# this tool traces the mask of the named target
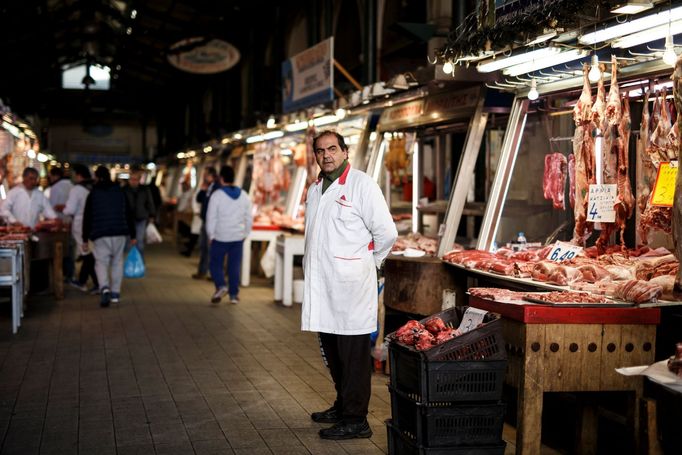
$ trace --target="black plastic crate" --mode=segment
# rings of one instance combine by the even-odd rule
[[[500,315],[496,313],[487,313],[484,319],[483,325],[453,339],[424,351],[418,351],[412,346],[407,346],[394,339],[395,332],[386,336],[396,349],[402,349],[415,355],[424,360],[433,361],[487,360],[502,360],[507,358],[504,341],[502,334]],[[468,307],[454,307],[423,319],[419,322],[424,323],[435,317],[440,317],[447,326],[453,328],[458,328],[465,312]]]
[[[389,387],[391,398],[392,422],[394,428],[414,443],[426,447],[489,445],[499,444],[502,440],[505,406],[500,403],[459,404],[450,402],[425,404],[417,402],[404,394]]]
[[[475,446],[458,446],[431,448],[421,446],[412,442],[395,428],[390,420],[386,421],[387,428],[388,450],[388,455],[503,455],[506,447],[506,443],[502,442],[498,444]]]
[[[507,360],[455,361],[436,362],[425,360],[391,343],[389,347],[389,356],[391,368],[391,386],[400,391],[413,397],[417,401],[424,403],[439,402],[448,402],[497,401],[501,399],[507,364]]]

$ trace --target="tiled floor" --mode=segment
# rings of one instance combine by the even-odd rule
[[[0,429],[2,454],[151,454],[384,454],[387,447],[384,421],[390,414],[385,376],[375,375],[369,420],[375,434],[371,439],[343,442],[321,441],[316,433],[322,426],[309,421],[309,412],[327,408],[334,399],[333,386],[321,361],[315,335],[299,331],[299,308],[281,308],[272,303],[272,288],[253,286],[243,290],[240,305],[210,305],[211,283],[189,279],[197,261],[178,257],[169,246],[149,250],[147,278],[125,281],[121,303],[105,310],[99,307],[97,298],[70,289],[65,300],[56,304],[51,297],[30,297],[25,319],[19,333],[11,337],[8,317],[6,329],[0,335]]]

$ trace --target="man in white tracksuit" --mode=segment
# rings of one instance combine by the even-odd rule
[[[209,267],[216,289],[212,299],[212,303],[218,303],[229,292],[230,302],[234,304],[238,303],[239,283],[242,255],[243,241],[251,231],[252,223],[251,202],[247,194],[234,184],[234,169],[229,166],[223,166],[220,171],[221,186],[210,197],[206,215],[206,232],[210,247],[210,262]],[[224,265],[226,254],[228,258],[228,268],[229,288],[226,287]]]
[[[302,314],[302,330],[319,332],[320,344],[334,382],[337,394],[334,405],[329,409],[311,414],[312,421],[335,424],[330,428],[319,430],[322,439],[346,439],[371,437],[372,433],[366,418],[371,391],[370,334],[377,329],[377,315],[378,297],[376,272],[391,249],[397,237],[397,231],[379,186],[365,173],[352,169],[348,161],[348,149],[342,136],[332,131],[325,131],[316,137],[313,143],[316,160],[321,169],[319,179],[308,188],[306,205],[305,250],[303,263],[305,280]]]

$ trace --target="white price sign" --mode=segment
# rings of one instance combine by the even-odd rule
[[[462,318],[460,325],[458,329],[462,334],[466,333],[474,329],[482,323],[487,311],[479,309],[473,307],[469,307],[465,312]]]
[[[583,248],[579,246],[570,243],[557,241],[549,253],[546,258],[552,261],[559,262],[567,261],[572,259],[582,252]]]
[[[588,207],[587,220],[591,222],[615,222],[615,212],[614,207],[617,195],[617,184],[600,184],[602,185],[591,184],[589,186]]]

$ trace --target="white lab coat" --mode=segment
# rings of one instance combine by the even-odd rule
[[[199,188],[192,194],[191,204],[193,215],[191,225],[191,233],[198,235],[200,234],[203,222],[201,218],[201,203],[197,202],[196,198],[201,189]]]
[[[80,184],[73,187],[70,192],[64,208],[63,213],[66,216],[72,216],[73,220],[71,226],[71,233],[76,243],[78,256],[82,254],[82,246],[83,242],[82,235],[82,228],[85,205],[89,192],[88,188]]]
[[[25,226],[33,228],[38,223],[41,213],[45,218],[52,219],[58,218],[48,200],[40,190],[36,187],[30,192],[25,189],[22,183],[14,187],[8,192],[7,197],[3,204],[1,214],[9,223],[13,223],[18,222]]]
[[[71,191],[74,186],[70,180],[65,178],[63,178],[53,184],[49,188],[49,199],[50,203],[53,208],[57,207],[59,205],[65,205],[67,201]],[[58,213],[58,217],[63,220],[65,215]]]
[[[390,251],[397,237],[397,231],[380,188],[369,176],[348,166],[345,172],[322,194],[322,183],[320,179],[308,189],[306,205],[304,268],[304,294],[302,310],[302,330],[344,335],[356,335],[372,333],[377,329],[377,315],[378,299],[376,271]]]

